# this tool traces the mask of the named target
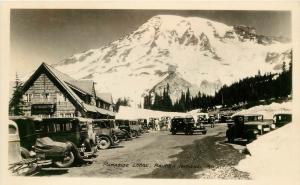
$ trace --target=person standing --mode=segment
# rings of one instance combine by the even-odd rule
[[[155,119],[155,130],[157,130],[158,132],[159,128],[159,123],[158,119]]]
[[[170,131],[171,127],[171,120],[168,116],[167,121],[167,130]]]

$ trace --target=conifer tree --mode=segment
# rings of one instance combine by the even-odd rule
[[[9,114],[12,115],[16,115],[14,116],[20,115],[24,115],[24,113],[22,107],[24,104],[24,102],[22,98],[23,94],[22,93],[22,84],[17,74],[16,73],[15,86],[13,87],[14,89],[14,91],[11,99],[9,103]]]

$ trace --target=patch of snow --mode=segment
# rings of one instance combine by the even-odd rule
[[[151,110],[147,109],[143,109],[135,108],[125,106],[121,106],[119,107],[119,111],[116,115],[116,119],[148,119],[149,121],[149,118],[159,118],[166,116],[172,117],[177,116],[186,116],[186,113],[176,112],[168,112]]]
[[[272,180],[274,183],[276,179],[284,180],[288,184],[292,184],[292,182],[299,182],[300,166],[299,158],[300,154],[300,150],[299,146],[300,136],[299,132],[300,126],[297,122],[293,122],[277,129],[278,130],[273,131],[258,138],[258,139],[247,145],[247,147],[251,154],[251,156],[247,156],[246,159],[240,161],[240,163],[235,167],[239,170],[250,173],[250,177],[255,180]]]
[[[234,114],[233,115],[233,116],[237,114],[262,114],[264,117],[264,119],[273,119],[273,115],[276,113],[290,113],[292,112],[293,102],[291,101],[287,101],[289,102],[277,103],[273,103],[269,105],[261,105],[253,107],[249,109],[242,110]]]

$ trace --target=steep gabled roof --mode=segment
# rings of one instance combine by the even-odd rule
[[[112,105],[113,103],[112,94],[110,93],[101,93],[97,92],[97,94],[96,92],[97,98],[101,99],[103,101]]]
[[[94,96],[93,88],[94,82],[91,80],[77,80],[71,77],[70,76],[59,71],[53,67],[47,64],[45,64],[54,74],[55,72],[55,75],[69,85],[73,88],[78,89],[80,91],[82,91],[87,94]]]
[[[38,68],[30,77],[24,84],[22,88],[24,93],[30,86],[38,77],[42,72],[44,72],[50,76],[56,83],[66,91],[71,99],[69,100],[74,103],[78,106],[82,108],[85,112],[98,112],[102,114],[113,116],[115,116],[115,113],[111,111],[96,107],[85,103],[73,90],[74,87],[78,90],[82,91],[91,95],[95,95],[94,86],[94,85],[93,81],[89,80],[76,80],[69,76],[57,70],[51,66],[45,63],[42,63]],[[106,102],[112,104],[112,95],[109,93],[99,93],[100,97],[96,97]]]
[[[65,89],[70,96],[71,100],[71,101],[75,102],[77,106],[84,108],[82,109],[86,110],[84,106],[84,101],[82,101],[70,87],[65,83],[64,79],[67,79],[71,77],[69,77],[60,72],[56,70],[52,70],[55,69],[45,63],[42,63],[39,67],[24,84],[22,88],[23,92],[27,90],[33,82],[40,74],[43,70],[53,77],[56,82],[64,89]]]

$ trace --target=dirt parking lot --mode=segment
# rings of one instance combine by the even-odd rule
[[[233,166],[246,156],[225,142],[225,137],[226,125],[216,125],[216,128],[208,128],[208,133],[205,135],[200,134],[190,135],[172,135],[167,131],[156,131],[144,134],[140,137],[129,141],[124,141],[114,148],[99,151],[99,155],[92,164],[74,167],[64,170],[58,170],[46,169],[41,171],[37,176],[66,176],[75,177],[73,176],[98,177],[147,178],[210,178],[233,179],[248,179],[248,174],[236,170]]]

